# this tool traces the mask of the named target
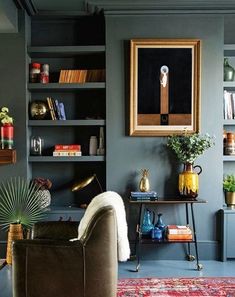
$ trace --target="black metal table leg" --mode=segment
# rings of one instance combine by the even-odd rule
[[[195,220],[194,216],[193,203],[191,203],[191,210],[192,218],[193,230],[194,238],[195,248],[196,256],[197,266],[197,270],[201,270],[203,268],[202,264],[199,263],[198,249],[197,242],[197,236],[196,231]]]
[[[141,203],[139,208],[138,223],[136,229],[135,249],[136,259],[137,257],[137,262],[135,272],[138,272],[140,267],[140,246],[142,237],[142,233],[141,229],[142,221],[143,207],[143,203]]]
[[[193,261],[195,260],[195,256],[191,254],[191,245],[189,241],[187,244],[188,251],[187,256],[187,260],[189,261]],[[189,225],[189,214],[188,207],[188,203],[185,203],[186,211],[186,225]]]

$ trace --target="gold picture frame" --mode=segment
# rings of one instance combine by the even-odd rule
[[[174,134],[181,134],[185,132],[192,133],[199,131],[200,83],[200,67],[201,41],[198,39],[132,39],[130,42],[130,123],[129,136],[166,136]]]

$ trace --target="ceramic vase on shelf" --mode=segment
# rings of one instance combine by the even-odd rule
[[[49,206],[50,206],[51,202],[51,194],[49,190],[45,189],[43,190],[39,190],[38,192],[39,196],[40,206],[41,208],[45,208]]]
[[[23,239],[23,229],[21,224],[10,224],[10,227],[8,233],[7,249],[6,260],[7,264],[12,264],[12,242],[15,240]]]
[[[184,166],[183,172],[179,174],[179,193],[182,198],[187,198],[194,199],[198,196],[199,184],[199,175],[202,171],[202,169],[199,165],[193,166],[193,164],[189,163],[185,163]],[[199,169],[198,172],[193,171],[197,168]]]
[[[230,65],[229,66],[228,58],[224,58],[224,81],[234,81],[234,76],[235,72],[234,68]]]
[[[13,145],[14,129],[13,125],[9,123],[5,123],[7,124],[3,124],[3,126],[1,126],[1,149],[13,149]]]

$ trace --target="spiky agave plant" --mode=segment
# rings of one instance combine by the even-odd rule
[[[25,179],[21,177],[14,177],[0,184],[0,224],[3,229],[7,229],[11,224],[18,223],[22,224],[23,228],[26,229],[30,228],[36,222],[40,220],[44,217],[44,213],[42,208],[40,206],[40,187],[34,183],[30,182]]]

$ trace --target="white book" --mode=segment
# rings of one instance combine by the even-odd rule
[[[232,119],[235,119],[235,94],[233,91],[231,98],[232,96],[232,101],[231,99],[232,103]]]
[[[232,93],[229,92],[225,90],[224,93],[224,119],[233,119],[232,104]]]
[[[61,152],[63,151],[57,152],[59,151],[53,151],[53,156],[56,157],[72,156],[82,156],[82,152],[80,151],[75,152],[73,151],[74,152],[65,151]]]

